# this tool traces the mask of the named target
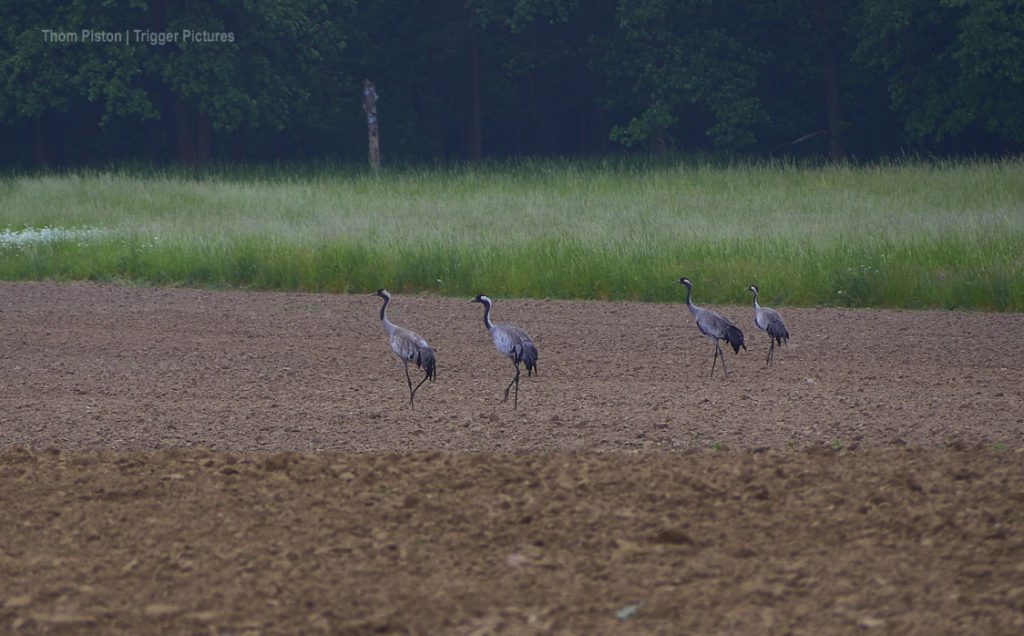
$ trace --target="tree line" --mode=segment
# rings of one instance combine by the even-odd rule
[[[381,154],[385,163],[468,161],[513,157],[578,157],[633,153],[727,153],[731,155],[871,158],[906,154],[1003,155],[1024,151],[1024,4],[1018,0],[351,0],[189,0],[0,0],[0,166],[78,166],[125,162],[174,163],[367,160],[367,124],[362,102],[365,79],[376,85]]]

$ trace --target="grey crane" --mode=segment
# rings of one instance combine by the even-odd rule
[[[711,378],[718,358],[722,359],[724,374],[728,376],[724,355],[719,344],[719,340],[727,341],[737,355],[741,347],[746,350],[742,331],[721,315],[713,311],[696,306],[692,302],[692,282],[686,277],[680,278],[677,282],[687,287],[687,295],[686,300],[688,308],[693,315],[700,331],[715,344],[715,354],[711,371]]]
[[[789,333],[779,313],[774,309],[760,306],[758,302],[759,289],[754,284],[746,289],[753,293],[753,305],[755,313],[755,323],[757,327],[768,334],[770,338],[770,346],[766,360],[766,366],[771,367],[773,360],[773,354],[776,343],[780,346],[789,341]]]
[[[402,360],[405,368],[405,372],[410,393],[410,406],[414,411],[414,397],[416,392],[428,379],[434,381],[436,374],[436,362],[434,352],[425,339],[414,332],[391,323],[387,317],[386,312],[391,296],[385,289],[378,289],[373,295],[383,298],[384,302],[380,311],[380,319],[384,330],[389,340],[390,347],[394,354]],[[415,362],[417,368],[422,368],[425,373],[423,379],[413,388],[409,371],[409,362]]]
[[[495,347],[503,355],[511,359],[515,367],[515,374],[512,380],[504,392],[504,402],[508,399],[510,390],[515,386],[514,409],[517,409],[520,369],[521,362],[526,368],[529,377],[537,370],[538,350],[526,332],[519,328],[508,324],[495,324],[491,322],[490,315],[492,307],[492,300],[485,295],[479,294],[468,302],[475,303],[480,303],[484,305],[484,324],[491,336]]]

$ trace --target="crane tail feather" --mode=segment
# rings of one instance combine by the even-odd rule
[[[787,344],[790,336],[785,326],[780,324],[781,325],[770,325],[768,331],[770,338],[774,339],[777,345],[782,346],[785,340]]]
[[[733,325],[729,325],[726,329],[724,338],[733,349],[737,355],[741,347],[745,350],[744,336],[741,330]]]
[[[428,379],[432,381],[436,378],[436,360],[433,350],[428,346],[418,348],[416,360],[417,367],[422,368],[425,372]]]
[[[537,363],[539,355],[536,346],[531,342],[527,341],[524,344],[521,356],[521,360],[525,366],[528,372],[528,377],[537,371]]]
[[[524,340],[521,344],[515,346],[512,351],[511,357],[513,361],[517,366],[521,363],[525,366],[529,377],[537,371],[538,350],[532,342],[528,340]]]

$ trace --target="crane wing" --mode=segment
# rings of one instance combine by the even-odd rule
[[[491,333],[493,342],[497,350],[506,356],[512,358],[515,363],[521,362],[525,364],[529,375],[536,367],[538,356],[538,350],[526,332],[519,328],[511,325],[495,325]]]
[[[765,309],[764,312],[766,325],[762,327],[769,335],[773,339],[781,346],[784,340],[788,341],[789,334],[779,313],[771,309]]]
[[[435,367],[436,363],[434,353],[427,341],[414,332],[404,328],[396,327],[389,336],[389,344],[395,355],[409,362],[413,362],[427,372],[428,377],[433,378],[436,372]]]

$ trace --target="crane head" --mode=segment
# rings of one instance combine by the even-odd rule
[[[677,280],[678,283],[685,286],[689,288],[692,288],[692,282],[687,278],[684,277]]]
[[[389,293],[386,289],[382,288],[377,290],[372,295],[387,299],[391,298]]]
[[[750,285],[747,289],[747,291],[749,291],[755,294],[755,295],[758,294],[758,290],[757,286],[753,285]]]
[[[492,301],[488,296],[482,294],[478,294],[472,299],[467,302],[474,303],[479,303],[487,305],[490,305]]]

